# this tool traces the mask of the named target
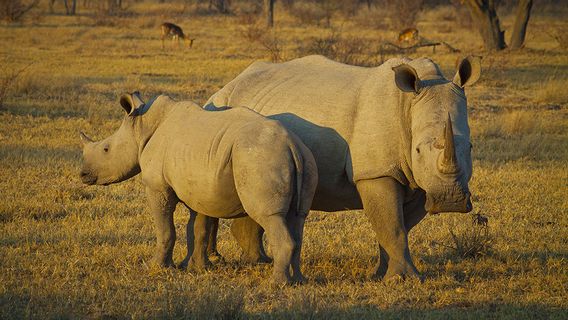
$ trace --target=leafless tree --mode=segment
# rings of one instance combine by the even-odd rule
[[[274,4],[275,0],[264,0],[264,8],[266,19],[267,26],[268,28],[272,28],[274,24]]]
[[[516,18],[510,40],[510,49],[518,49],[522,47],[524,43],[526,32],[526,30],[530,16],[530,12],[532,7],[533,1],[531,0],[520,0],[518,5],[516,14]]]
[[[504,37],[504,31],[501,30],[499,19],[496,12],[496,0],[466,0],[465,2],[470,12],[472,19],[476,25],[483,39],[485,48],[491,51],[496,51],[501,50],[507,47]],[[524,42],[527,26],[530,15],[530,11],[532,7],[532,0],[519,0],[513,31],[511,38],[511,48],[521,48]]]
[[[39,0],[33,0],[28,2],[27,4],[22,2],[21,0],[0,0],[0,19],[4,20],[8,22],[16,22],[22,19],[24,15],[39,4]]]

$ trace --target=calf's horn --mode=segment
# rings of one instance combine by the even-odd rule
[[[84,132],[81,131],[80,134],[81,142],[82,140],[83,144],[89,143],[93,142],[93,140],[87,136]]]
[[[455,149],[454,138],[451,120],[450,114],[448,112],[448,118],[445,126],[444,133],[444,150],[439,159],[439,168],[441,172],[446,173],[454,173],[458,171],[457,161],[456,156]]]

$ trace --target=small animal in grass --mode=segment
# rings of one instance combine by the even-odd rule
[[[473,224],[476,225],[486,227],[488,226],[488,217],[484,216],[479,213],[477,213],[472,215]]]
[[[418,41],[419,33],[418,29],[414,28],[409,28],[402,30],[399,34],[398,39],[399,43],[413,43],[417,41]]]
[[[161,31],[162,49],[164,49],[164,38],[169,37],[173,39],[171,40],[177,42],[178,48],[180,44],[180,38],[184,40],[188,48],[191,48],[194,40],[187,35],[183,32],[182,28],[172,23],[166,22],[161,25]]]

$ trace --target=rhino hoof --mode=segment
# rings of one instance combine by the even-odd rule
[[[253,256],[244,254],[241,257],[241,261],[247,264],[267,264],[272,263],[273,260],[269,257],[265,255],[257,255]]]
[[[203,273],[212,268],[212,264],[208,259],[202,262],[197,262],[194,258],[190,258],[188,263],[186,264],[185,269],[188,271],[198,273]]]

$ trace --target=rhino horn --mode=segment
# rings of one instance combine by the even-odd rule
[[[440,155],[441,159],[439,162],[439,170],[443,173],[456,173],[458,170],[457,160],[456,155],[455,148],[453,131],[450,114],[448,112],[448,118],[445,126],[444,133],[444,152]]]
[[[93,141],[92,139],[88,137],[85,133],[81,131],[80,133],[80,137],[83,144],[84,145],[88,143],[92,143]]]

